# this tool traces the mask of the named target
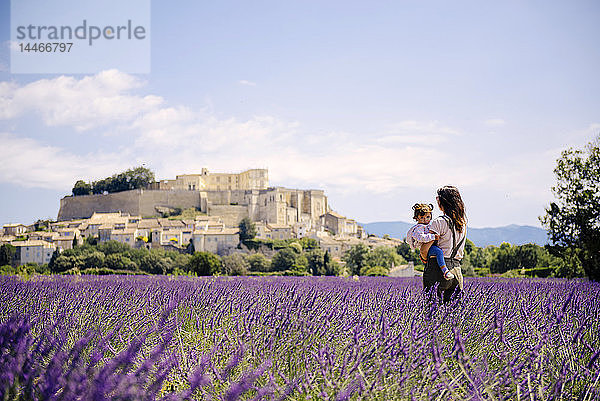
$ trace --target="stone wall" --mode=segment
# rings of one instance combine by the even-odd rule
[[[212,215],[222,215],[227,224],[232,221],[234,227],[244,217],[249,217],[255,221],[263,221],[276,224],[287,224],[292,225],[298,221],[299,214],[295,207],[300,206],[302,219],[306,219],[307,214],[315,224],[319,221],[319,216],[327,211],[327,198],[321,190],[297,190],[278,187],[265,190],[190,191],[186,190],[155,190],[141,189],[101,195],[67,196],[61,199],[58,217],[59,221],[82,218],[88,218],[95,212],[121,212],[144,217],[157,215],[156,206],[185,209],[194,207]]]
[[[129,191],[99,195],[67,196],[61,199],[60,203],[60,207],[57,219],[61,221],[82,218],[90,218],[94,212],[119,212],[128,213],[132,215],[151,216],[158,215],[155,206],[178,207],[183,209],[193,207],[202,208],[202,193],[197,191],[171,191],[149,190],[138,189]],[[206,202],[204,202],[204,208],[206,208]]]
[[[60,200],[60,207],[57,219],[59,221],[91,217],[94,212],[119,212],[128,213],[132,215],[140,215],[140,190],[133,190],[101,195],[66,196]]]
[[[225,225],[235,227],[233,226],[238,226],[240,221],[245,217],[249,217],[248,210],[248,206],[242,205],[209,205],[208,210],[208,214],[211,216],[220,216],[225,224]]]
[[[198,191],[188,191],[182,190],[164,191],[154,190],[150,191],[146,190],[139,190],[139,214],[143,216],[152,216],[157,214],[155,207],[156,206],[178,207],[182,209],[191,208],[202,208],[202,193]]]

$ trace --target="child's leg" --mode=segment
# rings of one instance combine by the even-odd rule
[[[428,256],[434,256],[436,259],[439,266],[445,278],[451,278],[454,276],[450,277],[449,276],[449,270],[446,265],[443,252],[438,246],[431,246],[428,253]]]
[[[438,264],[441,268],[445,267],[445,263],[443,251],[437,246],[433,245],[429,248],[428,255],[429,257],[433,256],[436,257]]]

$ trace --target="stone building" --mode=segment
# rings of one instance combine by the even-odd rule
[[[262,221],[266,223],[293,226],[295,222],[310,221],[312,226],[318,226],[320,216],[329,211],[327,198],[322,190],[307,190],[273,187],[268,189],[207,191],[159,190],[145,190],[141,189],[101,195],[68,196],[61,199],[61,205],[57,219],[63,221],[91,217],[85,235],[98,236],[98,227],[117,219],[125,228],[140,216],[158,215],[157,208],[195,208],[211,216],[220,216],[228,226],[236,226],[242,218],[248,217],[255,221]],[[112,216],[100,219],[94,213]]]
[[[197,230],[193,232],[192,241],[195,251],[215,253],[221,255],[227,254],[239,245],[239,230],[236,228],[228,228],[223,226],[218,228],[215,227],[211,227],[205,230]]]
[[[288,226],[289,225],[269,224],[267,222],[267,226],[271,233],[271,238],[274,239],[279,239],[283,240],[292,238],[292,227]]]
[[[46,264],[50,262],[52,255],[56,249],[56,245],[42,240],[28,240],[24,241],[15,241],[11,244],[16,247],[15,257],[19,266],[31,262],[39,264]]]
[[[3,226],[3,234],[6,235],[12,235],[17,236],[22,235],[27,231],[27,227],[25,225],[18,223],[10,223],[12,224],[7,224]]]
[[[259,190],[268,188],[268,170],[264,169],[252,169],[244,171],[240,173],[210,173],[207,168],[203,168],[200,174],[189,174],[177,175],[174,180],[163,180],[150,186],[149,189],[168,190],[216,191],[227,190]]]
[[[58,220],[91,219],[84,235],[98,236],[98,227],[119,218],[127,229],[127,223],[133,223],[132,216],[156,216],[163,210],[195,208],[211,216],[220,216],[227,226],[236,226],[242,218],[247,217],[256,222],[260,221],[271,224],[293,226],[297,223],[301,223],[298,228],[305,231],[305,227],[318,227],[320,216],[329,211],[327,198],[322,190],[307,190],[268,186],[268,169],[250,169],[237,174],[229,173],[212,173],[203,168],[200,174],[179,175],[173,180],[165,180],[152,184],[148,188],[114,193],[94,195],[68,196],[61,199]],[[93,217],[96,212],[102,212],[102,221]]]
[[[355,220],[347,218],[333,211],[329,211],[321,216],[321,223],[324,228],[329,231],[334,235],[341,236],[347,236],[358,237],[358,226]]]

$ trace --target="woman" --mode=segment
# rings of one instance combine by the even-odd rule
[[[427,255],[422,255],[427,262],[423,275],[423,284],[426,291],[436,283],[440,283],[437,290],[438,297],[442,298],[447,303],[458,286],[460,292],[463,288],[463,278],[460,265],[463,257],[466,238],[466,220],[464,204],[457,188],[452,186],[445,186],[437,190],[437,204],[444,215],[431,221],[430,226],[430,232],[439,235],[438,246],[443,252],[447,267],[455,277],[447,281],[442,274],[434,257],[427,260]]]

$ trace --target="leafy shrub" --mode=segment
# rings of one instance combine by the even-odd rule
[[[188,264],[188,271],[189,271],[199,276],[209,276],[214,275],[220,271],[221,266],[221,262],[220,258],[216,255],[208,252],[195,252]]]
[[[390,271],[386,268],[382,266],[367,266],[362,272],[361,270],[361,275],[366,276],[387,276],[389,272]]]
[[[270,263],[268,259],[261,253],[255,253],[250,255],[246,259],[248,262],[250,271],[255,272],[270,272]]]
[[[222,262],[222,268],[221,272],[225,275],[236,276],[243,276],[248,274],[249,264],[247,260],[244,255],[237,253],[233,253],[235,254],[228,255],[221,258]]]
[[[552,267],[537,267],[539,268],[525,269],[524,270],[524,274],[529,277],[537,277],[542,278],[551,277],[554,273],[555,269]]]

